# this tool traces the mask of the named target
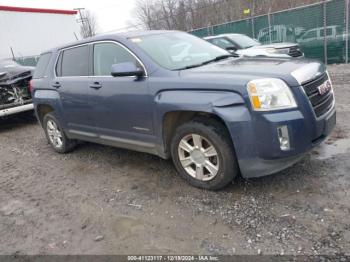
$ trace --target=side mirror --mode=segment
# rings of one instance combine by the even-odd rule
[[[111,74],[113,77],[117,77],[134,76],[141,77],[145,75],[145,73],[141,68],[137,67],[134,63],[130,62],[122,62],[124,63],[113,64],[111,67]]]

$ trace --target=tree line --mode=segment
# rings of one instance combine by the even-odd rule
[[[190,30],[250,17],[295,7],[315,3],[323,0],[137,0],[134,13],[137,21],[131,26],[152,30],[157,29],[190,31]]]

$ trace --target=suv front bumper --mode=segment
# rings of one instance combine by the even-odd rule
[[[280,171],[292,165],[302,158],[306,153],[326,139],[336,125],[336,112],[334,107],[320,119],[316,119],[312,117],[307,118],[298,110],[277,113],[267,113],[252,117],[250,121],[245,123],[245,127],[237,133],[237,128],[230,130],[234,144],[240,169],[242,176],[248,178],[266,176]],[[277,129],[282,126],[286,126],[288,130],[290,150],[282,150]]]

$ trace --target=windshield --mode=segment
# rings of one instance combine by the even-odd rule
[[[241,49],[249,48],[250,47],[260,45],[262,44],[258,42],[258,41],[251,38],[245,35],[236,34],[238,35],[231,34],[233,35],[228,35],[227,37],[237,44],[240,48]]]
[[[151,57],[156,63],[165,68],[172,70],[179,70],[183,68],[190,67],[194,65],[201,64],[207,61],[212,60],[219,56],[230,55],[227,51],[209,43],[206,41],[186,33],[176,32],[174,33],[169,33],[136,37],[131,38],[130,40],[137,45]]]

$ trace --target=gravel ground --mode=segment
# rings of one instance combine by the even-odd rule
[[[72,153],[65,155],[56,154],[50,148],[41,129],[31,116],[24,115],[0,121],[0,254],[237,254],[318,254],[329,255],[350,254],[350,137],[350,66],[337,65],[329,67],[336,93],[338,125],[329,139],[304,157],[298,164],[278,174],[258,179],[245,180],[241,178],[236,179],[233,185],[219,192],[210,192],[191,187],[177,175],[171,161],[165,161],[150,155],[87,143],[82,144]]]

